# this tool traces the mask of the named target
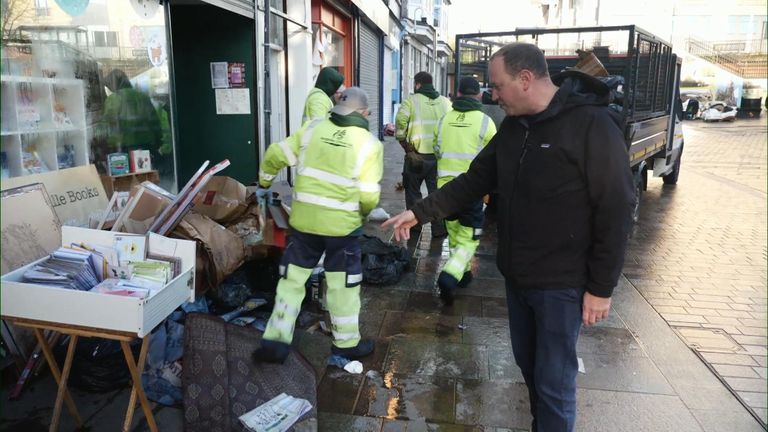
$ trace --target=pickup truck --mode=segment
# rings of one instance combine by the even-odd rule
[[[499,47],[512,42],[526,42],[536,44],[545,54],[551,75],[576,67],[584,53],[592,53],[602,67],[598,77],[612,89],[613,97],[610,107],[621,113],[624,125],[624,135],[629,155],[628,162],[634,174],[636,195],[633,222],[638,220],[642,193],[647,187],[649,170],[656,177],[662,177],[664,184],[677,184],[684,142],[681,122],[682,110],[679,94],[681,60],[674,54],[669,43],[634,25],[596,27],[519,29],[508,32],[458,34],[455,41],[455,75],[457,84],[460,76],[474,76],[483,87],[489,87],[488,60]],[[498,123],[504,116],[497,107],[489,104],[483,108]],[[490,103],[489,95],[484,95],[484,103]]]

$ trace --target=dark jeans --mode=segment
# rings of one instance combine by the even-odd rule
[[[576,345],[582,322],[582,305],[584,289],[567,288],[563,289],[520,289],[507,282],[507,298],[511,339],[515,360],[521,370],[529,391],[531,413],[533,417],[533,432],[570,432],[574,430],[576,411],[576,379],[578,368]]]
[[[421,154],[413,152],[405,154],[403,170],[403,184],[405,192],[406,209],[410,209],[414,204],[422,199],[421,188],[422,183],[426,183],[428,194],[430,194],[437,190],[437,164],[436,157],[432,154]],[[443,220],[437,220],[432,222],[432,231],[433,235],[440,234],[444,234],[446,231]]]

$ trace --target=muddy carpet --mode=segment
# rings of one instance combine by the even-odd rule
[[[227,324],[217,317],[203,314],[191,314],[186,317],[185,332],[184,361],[182,378],[184,398],[185,431],[217,432],[245,430],[238,420],[239,416],[282,393],[308,400],[314,408],[299,420],[299,430],[308,423],[315,423],[317,414],[316,379],[314,368],[297,352],[293,350],[283,365],[263,364],[256,365],[251,359],[251,354],[258,346],[261,333],[252,328]]]

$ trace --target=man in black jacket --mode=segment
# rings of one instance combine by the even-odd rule
[[[575,347],[582,323],[588,326],[608,317],[611,296],[622,268],[634,194],[631,172],[619,117],[608,106],[609,89],[598,80],[579,72],[566,72],[550,78],[544,54],[534,44],[514,43],[502,48],[491,57],[489,68],[493,96],[507,115],[496,135],[474,160],[468,171],[411,208],[385,222],[383,226],[394,226],[396,239],[409,238],[409,228],[459,211],[469,203],[496,189],[498,193],[498,240],[497,264],[506,281],[512,348],[529,390],[534,432],[573,431],[575,421],[575,387],[578,365]]]

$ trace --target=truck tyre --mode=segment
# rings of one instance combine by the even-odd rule
[[[684,146],[681,144],[680,151],[676,160],[673,165],[673,168],[671,172],[661,177],[665,185],[673,185],[677,184],[681,166],[681,160]]]

